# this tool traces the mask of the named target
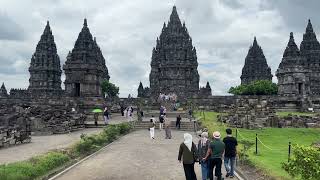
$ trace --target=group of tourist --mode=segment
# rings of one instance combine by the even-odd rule
[[[171,93],[168,94],[160,93],[158,99],[160,101],[166,101],[166,102],[170,101],[174,101],[174,103],[177,99],[177,95],[174,93],[169,92]]]
[[[165,133],[165,139],[171,139],[172,137],[171,132],[170,123],[167,119],[167,122],[164,115],[160,115],[159,120],[159,130],[162,131],[164,125]],[[154,140],[155,138],[155,133],[156,121],[153,115],[152,114],[152,118],[150,120],[150,125],[148,130],[150,131],[150,138]]]
[[[233,178],[234,176],[234,168],[236,156],[237,152],[236,147],[238,144],[236,138],[232,137],[232,129],[226,129],[227,136],[222,140],[221,139],[220,132],[217,131],[213,133],[213,139],[211,142],[208,138],[208,133],[205,129],[201,134],[201,138],[199,141],[197,146],[193,143],[191,134],[187,133],[184,134],[184,142],[180,145],[178,157],[179,162],[183,164],[186,180],[196,180],[197,178],[194,169],[194,165],[197,161],[201,166],[202,179],[205,180],[209,179],[213,180],[213,170],[215,170],[215,175],[217,178],[217,180],[222,180],[222,174],[221,170],[222,166],[222,160],[224,161],[224,165],[227,172],[226,177]]]

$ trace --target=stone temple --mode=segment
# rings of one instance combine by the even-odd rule
[[[272,80],[272,76],[270,67],[268,65],[262,49],[258,44],[255,36],[254,38],[253,45],[251,46],[245,59],[245,64],[242,70],[241,80],[241,84],[243,85],[245,84],[249,84],[254,81],[261,80]]]
[[[95,38],[93,38],[88,27],[86,18],[84,20],[83,27],[75,43],[73,50],[68,54],[66,63],[63,67],[66,76],[65,85],[65,90],[68,95],[74,97],[79,97],[90,96],[88,97],[102,96],[101,83],[105,80],[109,80],[108,70],[105,64],[105,60]]]
[[[309,20],[304,34],[303,39],[300,45],[300,51],[294,40],[293,33],[290,33],[290,38],[287,46],[284,52],[282,60],[278,68],[276,75],[278,79],[279,95],[319,95],[320,93],[320,45],[317,39],[310,20]]]
[[[33,91],[38,91],[38,90],[50,92],[55,91],[61,91],[61,74],[62,74],[59,57],[57,53],[57,50],[49,23],[48,21],[41,38],[36,47],[36,51],[32,56],[30,65],[29,70],[30,74],[29,85],[28,90]]]
[[[161,93],[175,93],[181,100],[199,94],[199,74],[197,68],[198,66],[196,50],[192,43],[192,40],[184,23],[181,23],[176,7],[174,5],[168,24],[164,23],[160,36],[156,42],[156,47],[153,48],[151,62],[151,71],[149,76],[150,86],[150,95],[153,97],[157,97]]]

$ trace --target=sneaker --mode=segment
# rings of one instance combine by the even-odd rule
[[[234,175],[230,175],[229,178],[234,178]]]
[[[230,175],[228,172],[225,177],[229,177]]]

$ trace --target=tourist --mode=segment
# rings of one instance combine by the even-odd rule
[[[198,154],[199,156],[202,174],[202,180],[207,180],[208,177],[209,179],[209,165],[208,160],[203,160],[204,156],[205,157],[209,147],[210,143],[210,141],[208,139],[208,132],[202,132],[201,134],[201,138],[198,143]]]
[[[179,114],[176,119],[176,129],[180,129],[181,123],[181,118],[180,114]]]
[[[171,139],[172,138],[171,133],[170,122],[168,121],[166,121],[165,126],[165,139]]]
[[[155,138],[154,139],[155,129],[155,125],[154,118],[151,118],[150,121],[149,131],[150,133],[150,138],[154,140]]]
[[[215,167],[215,175],[217,178],[217,180],[221,180],[222,178],[221,168],[222,162],[222,157],[224,152],[225,146],[225,144],[220,140],[221,136],[220,137],[220,132],[217,131],[213,133],[213,137],[214,139],[210,144],[209,148],[207,152],[206,157],[203,158],[203,160],[207,160],[209,157],[210,155],[209,164],[209,174],[210,180],[213,180],[213,170]]]
[[[94,120],[95,126],[98,126],[98,113],[94,113]]]
[[[160,115],[163,115],[164,107],[162,106],[160,106]]]
[[[108,125],[109,115],[108,109],[109,108],[105,107],[104,112],[104,117],[105,125]]]
[[[194,169],[194,165],[196,161],[197,163],[198,158],[196,145],[193,143],[192,139],[192,135],[188,133],[185,133],[184,136],[184,142],[180,145],[178,157],[179,162],[181,163],[181,159],[183,159],[182,161],[185,174],[186,180],[197,180],[197,178]]]
[[[124,118],[124,113],[125,109],[122,105],[120,108],[122,118],[123,116]]]
[[[238,144],[236,138],[235,139],[232,135],[232,129],[228,129],[230,128],[226,129],[227,137],[224,138],[223,141],[225,145],[224,163],[226,171],[227,171],[226,177],[234,178],[234,168],[236,156],[237,152],[236,147]]]
[[[163,107],[163,115],[166,116],[167,111],[166,107]]]
[[[192,109],[189,109],[188,113],[189,115],[189,120],[191,121],[192,120],[192,116],[193,114]]]
[[[160,115],[159,120],[159,130],[161,131],[163,128],[164,119],[164,115]]]

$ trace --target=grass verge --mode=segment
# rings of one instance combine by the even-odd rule
[[[0,165],[0,180],[20,180],[41,179],[41,177],[48,175],[50,172],[71,162],[71,161],[78,160],[98,150],[117,139],[120,136],[129,133],[132,128],[131,124],[127,123],[121,123],[123,124],[110,125],[104,129],[101,133],[88,136],[84,134],[81,135],[81,140],[71,147],[66,150],[62,150],[48,153],[43,155],[37,156],[25,161],[18,162],[12,163],[5,165]]]
[[[276,112],[276,115],[280,117],[285,117],[289,116],[289,114],[300,116],[311,116],[311,117],[315,116],[316,113],[308,112]]]
[[[250,147],[247,152],[250,163],[270,176],[276,179],[292,179],[281,167],[281,163],[288,161],[288,145],[289,141],[293,144],[306,145],[310,145],[314,142],[320,140],[320,129],[298,128],[263,128],[265,129],[254,130],[242,129],[238,129],[238,134],[237,138],[239,142],[249,142],[255,144],[255,139],[256,133],[263,144],[258,141],[258,155],[255,154],[255,145]],[[217,115],[220,113],[212,112],[205,112],[205,119],[201,119],[202,126],[208,128],[210,135],[214,131],[221,131],[222,137],[226,137],[225,129],[227,128],[226,125],[217,121]],[[233,134],[235,137],[235,129],[233,129]],[[197,116],[204,116],[199,114],[198,112]],[[242,144],[238,147],[242,148]]]

